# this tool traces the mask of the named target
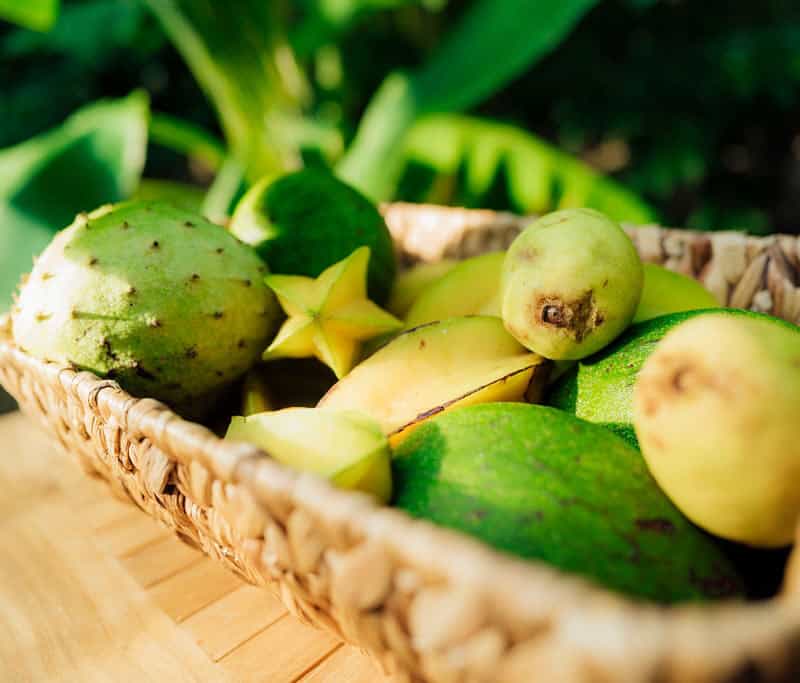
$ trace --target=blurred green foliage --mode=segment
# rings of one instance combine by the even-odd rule
[[[145,159],[148,117],[148,100],[144,92],[135,92],[125,99],[99,102],[87,106],[71,116],[60,126],[0,152],[0,310],[6,310],[10,303],[10,295],[22,273],[29,269],[34,256],[47,246],[55,230],[70,224],[77,210],[91,209],[108,202],[120,201],[136,192]]]
[[[800,221],[800,4],[793,0],[709,0],[701,4],[678,0],[251,0],[223,3],[208,0],[62,0],[0,0],[0,16],[22,25],[0,24],[0,149],[52,130],[76,109],[102,97],[121,98],[142,87],[150,101],[147,147],[146,177],[188,182],[208,190],[201,206],[217,219],[258,175],[305,165],[330,166],[376,199],[398,198],[537,212],[577,204],[594,206],[620,219],[642,222],[653,220],[699,228],[797,232]],[[107,147],[91,147],[89,162],[122,174],[123,166],[108,166]],[[150,184],[146,192],[164,191],[198,204],[197,192]],[[91,209],[77,192],[64,212]],[[98,186],[135,190],[136,181]],[[29,171],[6,168],[16,183]],[[110,201],[118,196],[100,191],[92,199]],[[50,175],[56,197],[71,196],[54,187],[61,181]],[[6,243],[18,244],[19,224]]]

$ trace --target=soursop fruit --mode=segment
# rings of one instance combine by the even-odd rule
[[[255,252],[224,229],[192,213],[154,201],[131,201],[78,216],[71,226],[59,233],[38,260],[22,288],[11,316],[16,345],[37,358],[75,366],[115,380],[132,394],[160,399],[186,415],[201,415],[210,398],[250,368],[259,358],[275,330],[280,311],[273,294],[263,282],[267,269]]]

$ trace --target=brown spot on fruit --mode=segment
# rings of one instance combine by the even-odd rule
[[[655,533],[666,535],[673,535],[675,531],[674,524],[669,520],[661,518],[653,518],[651,519],[636,519],[635,522],[637,528],[643,531],[651,531]]]
[[[420,339],[419,344],[419,349],[421,350],[425,348],[426,346],[427,345],[425,340],[424,339]]]
[[[125,230],[129,229],[130,225],[128,222],[129,221],[123,221],[121,225],[121,227],[124,231]]]
[[[642,410],[646,416],[651,417],[658,411],[659,404],[657,398],[650,396],[642,396]]]
[[[155,250],[156,250],[160,248],[160,243],[158,242],[160,241],[154,240],[151,245],[151,248]]]
[[[540,324],[561,329],[579,343],[590,333],[604,322],[604,317],[598,310],[595,303],[593,290],[588,290],[575,300],[564,300],[559,294],[537,295],[532,305],[535,324]]]
[[[155,375],[148,371],[137,361],[134,365],[134,370],[137,376],[143,379],[146,379],[152,381],[156,379]]]
[[[674,372],[672,376],[671,385],[674,391],[678,393],[682,393],[687,389],[688,375],[691,369],[683,365],[683,367],[678,367]]]
[[[223,318],[224,314],[222,311],[217,311],[212,314],[212,316],[213,318],[218,320]]]
[[[98,261],[99,260],[95,257],[93,257],[89,259],[88,264],[89,266],[93,266],[97,265]]]
[[[192,359],[196,358],[198,355],[196,348],[192,347],[191,347],[187,349],[186,350],[185,354],[187,358]]]
[[[199,280],[200,278],[200,277],[197,273],[193,273],[190,277],[190,281],[195,282]]]
[[[189,221],[185,221],[184,224],[185,227],[190,228],[196,227],[195,226],[195,224],[193,222]]]
[[[223,254],[224,252],[224,248],[220,247],[217,247],[215,251],[216,254]]]
[[[563,308],[562,308],[553,304],[549,304],[543,307],[541,317],[542,321],[548,324],[559,326],[565,326],[566,323]]]
[[[238,348],[242,349],[246,347],[247,345],[246,340],[244,339],[240,339],[237,344]]]
[[[106,354],[110,359],[115,360],[119,359],[117,353],[113,349],[111,343],[107,338],[103,338],[101,343],[104,350]]]
[[[446,406],[440,405],[418,414],[415,419],[414,422],[420,421],[442,412]]]

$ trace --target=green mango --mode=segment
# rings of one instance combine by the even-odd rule
[[[417,517],[467,533],[500,550],[525,558],[542,560],[561,569],[588,577],[612,589],[647,600],[667,603],[728,597],[742,594],[743,582],[715,539],[691,524],[658,488],[639,453],[609,431],[547,406],[495,403],[467,407],[433,418],[422,425],[397,448],[392,463],[396,506]]]
[[[273,273],[285,275],[302,275],[315,278],[332,265],[346,258],[359,247],[368,246],[371,251],[368,267],[368,293],[370,298],[381,306],[387,301],[395,279],[396,265],[393,242],[387,227],[377,208],[359,192],[326,171],[309,168],[279,176],[266,176],[253,186],[238,203],[228,228],[237,238],[254,247]]]
[[[545,398],[545,403],[573,414],[581,418],[607,427],[638,448],[638,444],[633,425],[633,389],[639,371],[658,343],[668,332],[683,321],[702,315],[712,313],[735,316],[749,316],[769,319],[798,331],[797,326],[771,316],[739,309],[703,309],[664,315],[633,325],[620,337],[601,351],[581,361],[555,382]]]

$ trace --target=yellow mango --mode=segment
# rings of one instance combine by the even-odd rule
[[[541,357],[526,350],[504,328],[501,319],[487,316],[472,316],[451,319],[426,325],[404,332],[375,353],[330,389],[319,403],[320,407],[361,411],[375,419],[394,445],[411,432],[416,426],[429,417],[457,407],[489,402],[537,400],[549,366]]]
[[[501,274],[505,256],[504,252],[495,252],[468,259],[457,265],[448,273],[429,287],[419,296],[410,309],[406,317],[406,328],[412,328],[426,323],[458,316],[475,315],[490,315],[499,317],[501,312],[500,288]]]
[[[420,263],[399,274],[396,278],[391,294],[386,306],[387,310],[394,315],[401,318],[405,317],[411,307],[421,294],[450,271],[458,262],[448,259],[444,259],[440,261],[427,263]]]

